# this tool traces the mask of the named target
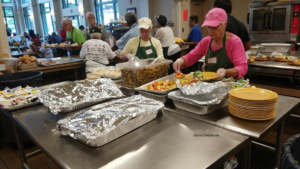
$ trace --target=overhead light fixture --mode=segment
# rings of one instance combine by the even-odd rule
[[[56,15],[55,14],[53,10],[50,12],[51,17],[52,16]]]

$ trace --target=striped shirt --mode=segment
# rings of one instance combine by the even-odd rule
[[[104,37],[100,40],[107,41],[108,37],[108,35],[106,31],[104,26],[100,24],[97,23],[96,22],[94,27],[98,27],[100,29],[101,33],[103,36]],[[86,40],[87,40],[91,39],[90,35],[90,31],[93,27],[90,25],[86,27],[84,33],[85,31]]]

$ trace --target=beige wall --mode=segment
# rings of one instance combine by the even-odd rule
[[[8,44],[8,41],[6,32],[6,28],[4,22],[0,22],[0,38],[1,36],[0,41],[0,54],[3,50],[8,51],[10,52],[10,48]],[[2,5],[0,1],[1,6],[0,4],[1,8],[0,9],[0,18],[3,18],[3,14]]]
[[[231,0],[232,2],[232,14],[230,14],[240,21],[245,25],[248,30],[249,26],[247,23],[247,14],[249,10],[249,0]]]
[[[191,3],[191,14],[194,13],[196,13],[198,15],[199,19],[198,24],[200,28],[203,22],[204,22],[205,16],[208,11],[213,8],[213,4],[214,0],[204,0],[206,1],[199,3],[201,4],[196,6]],[[202,36],[205,37],[208,35],[207,32],[206,28],[204,27],[205,28],[201,28]]]

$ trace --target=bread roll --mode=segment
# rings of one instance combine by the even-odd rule
[[[28,59],[23,62],[26,64],[30,64],[32,62]]]

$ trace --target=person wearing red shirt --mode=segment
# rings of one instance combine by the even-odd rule
[[[66,30],[62,27],[61,31],[60,29],[60,34],[62,42],[65,42],[66,40]]]

